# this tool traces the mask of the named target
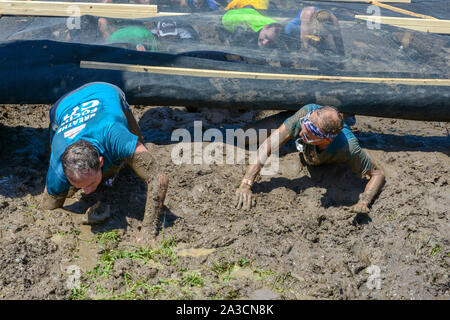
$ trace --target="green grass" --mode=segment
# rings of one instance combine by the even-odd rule
[[[168,259],[170,265],[175,265],[175,266],[179,264],[179,260],[174,248],[175,246],[175,242],[173,238],[171,238],[163,240],[160,246],[156,251],[156,255],[159,256],[159,259],[164,259],[164,258]]]
[[[183,277],[181,283],[182,285],[192,287],[196,286],[201,287],[205,286],[204,285],[204,281],[199,273],[195,272],[190,272],[192,273],[186,273]]]
[[[214,266],[210,269],[219,276],[225,274],[230,274],[236,264],[235,262],[225,261],[220,263],[218,262],[214,262]]]
[[[90,271],[84,274],[80,280],[82,284],[79,289],[73,289],[69,298],[74,300],[91,299],[133,300],[150,299],[186,299],[203,298],[203,288],[217,288],[217,293],[207,291],[210,299],[236,299],[240,297],[239,290],[231,287],[223,287],[223,283],[231,282],[234,277],[234,271],[243,268],[250,270],[248,281],[257,282],[262,281],[266,287],[271,287],[281,292],[289,286],[291,277],[289,273],[277,273],[271,270],[266,270],[256,267],[247,258],[241,258],[234,260],[227,260],[222,257],[219,261],[214,262],[212,266],[203,265],[194,270],[190,270],[188,266],[182,264],[185,260],[179,260],[175,250],[176,243],[173,237],[163,239],[158,247],[152,248],[144,246],[138,247],[120,247],[121,237],[117,231],[111,231],[96,235],[94,242],[101,248],[96,266]],[[171,266],[180,275],[176,277],[140,279],[132,269],[125,271],[119,279],[111,279],[115,265],[119,259],[139,260],[142,264],[143,269],[147,263],[154,267],[156,262],[159,271]],[[116,281],[115,289],[107,290],[102,286],[105,281]]]
[[[108,245],[118,243],[121,241],[121,237],[120,236],[116,230],[112,230],[112,231],[102,233],[97,235],[96,239],[96,243],[102,245]]]
[[[440,252],[441,250],[442,252],[442,249],[439,244],[435,244],[435,246],[431,249],[430,253],[433,257],[434,256]]]
[[[138,247],[133,251],[125,251],[123,252],[123,256],[133,260],[140,260],[144,262],[147,262],[154,259],[156,253],[151,248],[147,247]]]
[[[392,214],[393,215],[390,215],[386,216],[386,220],[388,221],[391,221],[396,219],[396,216]]]
[[[71,292],[71,294],[69,298],[71,300],[84,300],[88,299],[87,295],[88,287],[81,283],[80,288],[73,288]]]

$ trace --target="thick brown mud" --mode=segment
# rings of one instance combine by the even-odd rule
[[[91,197],[78,192],[66,202],[64,208],[52,211],[39,209],[39,195],[43,192],[48,161],[46,150],[49,105],[3,105],[0,111],[0,299],[59,299],[80,298],[239,299],[243,298],[312,299],[449,299],[450,230],[448,212],[450,205],[450,149],[449,124],[364,117],[359,116],[353,129],[361,144],[386,172],[386,183],[373,204],[369,215],[357,215],[347,209],[357,201],[367,181],[355,178],[345,164],[308,169],[302,165],[292,142],[281,148],[278,174],[259,177],[253,188],[258,205],[247,213],[234,208],[234,195],[247,166],[243,164],[178,164],[172,161],[173,150],[178,144],[170,140],[173,129],[192,128],[194,120],[201,120],[203,128],[227,129],[241,127],[272,112],[261,113],[203,109],[189,113],[185,108],[131,107],[142,129],[144,140],[169,178],[169,185],[157,238],[150,251],[145,251],[135,242],[141,227],[145,205],[146,187],[128,167],[120,172],[111,188],[103,186]],[[91,227],[82,224],[83,212],[99,197],[105,198],[111,206],[111,219],[103,224]],[[77,292],[70,283],[77,271],[82,287]],[[218,143],[219,151],[227,145]],[[203,150],[211,145],[203,142]]]

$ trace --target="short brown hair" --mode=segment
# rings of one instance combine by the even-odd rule
[[[65,174],[69,179],[76,180],[80,177],[90,172],[90,170],[97,171],[100,169],[100,165],[99,154],[97,150],[93,144],[86,140],[80,139],[67,147],[64,152],[62,156],[62,164],[63,170]]]
[[[314,111],[317,117],[317,126],[321,129],[324,134],[329,134],[336,135],[342,130],[343,126],[343,115],[335,107],[329,106],[322,106]]]

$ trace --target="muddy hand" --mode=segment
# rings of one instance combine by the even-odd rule
[[[350,207],[350,211],[356,213],[369,213],[370,210],[365,202],[359,202],[354,205]]]
[[[251,190],[247,187],[241,187],[236,190],[236,205],[237,209],[241,209],[241,208],[246,211],[251,209],[252,205],[254,207],[256,203],[256,200]]]
[[[151,232],[153,231],[147,232],[147,228],[143,228],[139,233],[137,237],[136,238],[136,242],[140,245],[154,247],[156,247],[156,232]]]
[[[83,224],[87,224],[89,225],[101,223],[110,218],[111,214],[110,206],[108,205],[104,206],[103,207],[101,202],[99,200],[98,202],[89,208],[87,209],[82,221]]]

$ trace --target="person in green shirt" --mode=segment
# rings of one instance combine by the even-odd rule
[[[141,51],[156,51],[157,45],[155,37],[151,32],[144,28],[139,26],[128,26],[117,30],[111,34],[107,41],[109,43],[121,43],[130,44],[134,46],[136,50]]]
[[[263,15],[253,8],[242,8],[227,11],[222,18],[222,27],[228,34],[227,39],[230,45],[235,46],[274,47],[278,44],[281,33],[283,29],[280,23],[274,19]]]

